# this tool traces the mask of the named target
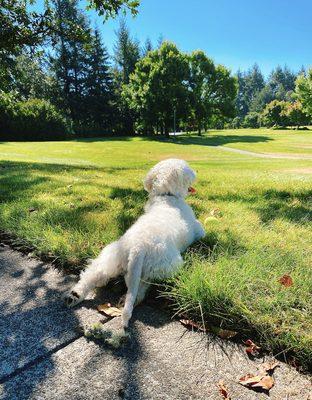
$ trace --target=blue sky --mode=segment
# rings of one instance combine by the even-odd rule
[[[275,66],[287,64],[292,70],[298,70],[302,66],[312,66],[312,0],[181,0],[141,0],[138,17],[127,16],[126,20],[133,35],[143,42],[148,36],[155,44],[160,35],[167,39],[175,42],[181,50],[190,51],[197,49],[202,49],[217,62],[225,65],[235,72],[239,69],[246,70],[256,61],[266,76]],[[112,20],[102,23],[102,19],[98,17],[92,12],[89,16],[93,24],[97,24],[102,34],[103,40],[111,54],[115,37],[115,32],[118,27],[118,20]],[[84,0],[80,3],[86,4]]]

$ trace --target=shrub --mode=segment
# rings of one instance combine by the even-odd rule
[[[236,129],[240,128],[242,125],[242,119],[238,116],[237,116],[231,120],[229,124],[228,123],[229,128]]]
[[[242,124],[244,128],[259,128],[260,126],[260,117],[259,113],[255,112],[249,112],[245,117]]]
[[[277,126],[281,126],[283,127],[287,125],[288,119],[286,115],[285,116],[285,111],[289,105],[291,103],[284,101],[273,100],[273,101],[266,105],[261,117],[264,125],[270,127]]]
[[[13,131],[13,122],[15,117],[16,111],[16,96],[14,92],[6,93],[0,90],[0,133],[1,137],[4,135],[8,135],[12,133]]]
[[[300,126],[307,124],[309,124],[309,120],[310,120],[306,113],[304,111],[302,105],[299,101],[297,101],[293,103],[289,103],[288,107],[281,113],[287,117],[289,125],[295,126],[299,129]]]
[[[0,96],[0,131],[1,139],[8,140],[58,140],[67,138],[72,132],[71,122],[61,114],[59,110],[47,100],[36,99],[32,99],[25,101],[17,101],[12,93],[4,93],[2,92]]]

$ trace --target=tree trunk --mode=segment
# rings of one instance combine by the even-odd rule
[[[198,136],[201,136],[201,132],[202,126],[201,125],[201,121],[198,121]]]

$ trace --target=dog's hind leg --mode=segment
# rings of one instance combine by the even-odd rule
[[[118,247],[118,242],[114,242],[104,248],[98,257],[92,261],[88,267],[81,273],[79,282],[64,297],[65,302],[68,307],[72,307],[84,300],[88,293],[96,287],[105,286],[111,278],[117,277],[121,272],[121,267],[120,250]]]
[[[146,293],[150,286],[150,284],[149,282],[145,282],[141,281],[139,287],[137,296],[135,302],[134,306],[136,306],[138,305],[144,300]]]
[[[124,332],[128,327],[130,318],[131,318],[134,306],[137,299],[138,294],[141,282],[140,283],[141,278],[144,259],[145,254],[143,252],[139,252],[135,254],[130,254],[127,269],[127,273],[125,277],[127,288],[127,292],[126,296],[125,303],[122,314],[122,321]]]

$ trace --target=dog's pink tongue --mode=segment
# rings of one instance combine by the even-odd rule
[[[191,194],[195,193],[196,193],[196,192],[195,188],[191,187],[189,187],[188,190],[188,192],[193,193]]]

